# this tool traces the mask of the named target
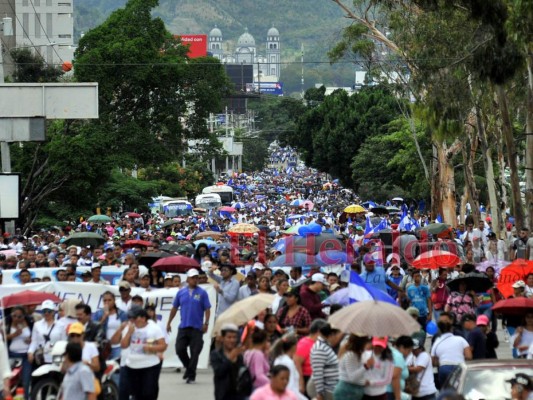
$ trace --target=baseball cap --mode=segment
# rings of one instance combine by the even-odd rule
[[[480,325],[487,326],[489,323],[489,318],[485,315],[479,315],[476,320],[476,325]]]
[[[147,317],[147,313],[145,309],[138,305],[133,305],[128,312],[128,318]]]
[[[261,270],[265,269],[264,265],[262,263],[258,262],[256,262],[255,264],[254,262],[253,269],[257,270]]]
[[[50,300],[46,300],[42,302],[41,306],[41,310],[55,310],[55,304]]]
[[[68,330],[68,334],[78,334],[80,335],[84,333],[85,329],[83,324],[79,322],[76,322],[69,325]]]
[[[101,268],[101,265],[98,263],[93,263],[91,266],[91,270],[98,268]]]
[[[526,286],[524,281],[523,280],[519,280],[515,282],[512,286],[514,288],[525,288],[525,286]]]
[[[407,313],[413,317],[416,316],[418,319],[419,315],[419,310],[415,307],[408,307],[406,311],[407,311]]]
[[[221,332],[239,332],[238,326],[232,323],[227,323],[221,326]]]
[[[388,338],[387,336],[383,337],[373,337],[372,341],[372,345],[375,346],[379,346],[385,348],[387,348]]]
[[[327,284],[325,277],[322,273],[317,273],[313,275],[311,279],[313,283],[314,282],[319,282],[323,284]]]
[[[131,289],[131,284],[130,286],[129,282],[123,280],[121,281],[120,281],[118,285],[119,289],[121,288],[130,289]]]
[[[187,278],[190,278],[195,277],[199,275],[199,273],[197,269],[191,269],[187,271]]]
[[[421,343],[419,339],[413,339],[413,349],[417,349],[422,348],[424,347],[423,343]]]
[[[497,237],[496,234],[497,233],[491,232],[487,235],[487,238],[492,239],[492,238],[496,238]]]
[[[375,264],[375,260],[373,258],[371,254],[366,254],[363,259],[364,264]]]
[[[533,383],[531,379],[527,374],[523,373],[517,373],[513,379],[507,380],[507,382],[513,384],[511,385],[518,384],[519,384],[523,386],[528,390],[533,390]]]

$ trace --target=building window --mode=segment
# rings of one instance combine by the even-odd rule
[[[34,23],[35,37],[40,39],[41,35],[41,29],[40,20],[40,16],[38,13],[35,14]]]
[[[72,38],[72,35],[70,34],[60,34],[59,33],[58,38],[64,38],[64,39],[68,38]]]
[[[53,14],[51,13],[47,13],[46,16],[46,32],[49,38],[50,37],[53,35]]]
[[[275,46],[272,48],[277,49],[277,44],[272,45]]]
[[[23,34],[24,38],[28,38],[29,36],[28,29],[29,31],[29,14],[27,13],[23,13]]]
[[[275,68],[271,68],[271,74],[269,75],[276,75],[276,69]]]

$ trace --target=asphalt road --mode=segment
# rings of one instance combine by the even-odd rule
[[[188,400],[213,399],[214,395],[213,375],[211,369],[205,370],[199,370],[195,384],[187,384],[182,379],[182,373],[177,373],[175,369],[167,369],[162,371],[160,378],[160,391],[159,400],[175,400],[178,395],[180,399]],[[497,350],[498,359],[509,359],[512,357],[509,343],[505,340],[501,327],[498,331],[498,336],[501,344]],[[427,342],[426,349],[431,348]]]

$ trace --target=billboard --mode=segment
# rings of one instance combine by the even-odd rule
[[[176,35],[176,37],[180,38],[183,45],[189,45],[189,52],[188,54],[189,58],[196,58],[203,57],[207,56],[207,35],[203,34],[197,34],[193,35]]]
[[[14,173],[12,174],[0,174],[0,219],[18,219],[20,212],[20,205],[19,201],[20,191],[20,175]]]
[[[253,83],[253,65],[249,64],[224,64],[225,71],[227,75],[230,80],[234,85],[234,89],[238,92],[245,92],[247,85]]]
[[[268,94],[272,95],[283,96],[283,83],[281,82],[254,82],[253,87],[255,91],[258,91],[263,94]]]

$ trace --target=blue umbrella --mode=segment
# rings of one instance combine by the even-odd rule
[[[303,206],[303,205],[305,201],[306,200],[299,199],[295,199],[297,200],[294,200],[290,202],[290,206],[298,207]]]
[[[238,209],[245,208],[245,204],[241,202],[236,202],[232,204],[232,207]]]
[[[278,200],[276,203],[280,205],[283,205],[288,203],[288,201],[287,200],[283,198],[283,199]]]
[[[249,202],[245,204],[246,208],[257,208],[258,206],[259,205],[255,202]]]
[[[316,258],[318,263],[322,266],[350,263],[353,261],[353,254],[351,257],[346,251],[332,250],[326,250],[328,251],[323,251],[317,254]]]
[[[301,253],[292,253],[290,254],[284,254],[277,257],[274,261],[269,264],[270,267],[295,266],[318,266],[317,260],[314,256]]]

